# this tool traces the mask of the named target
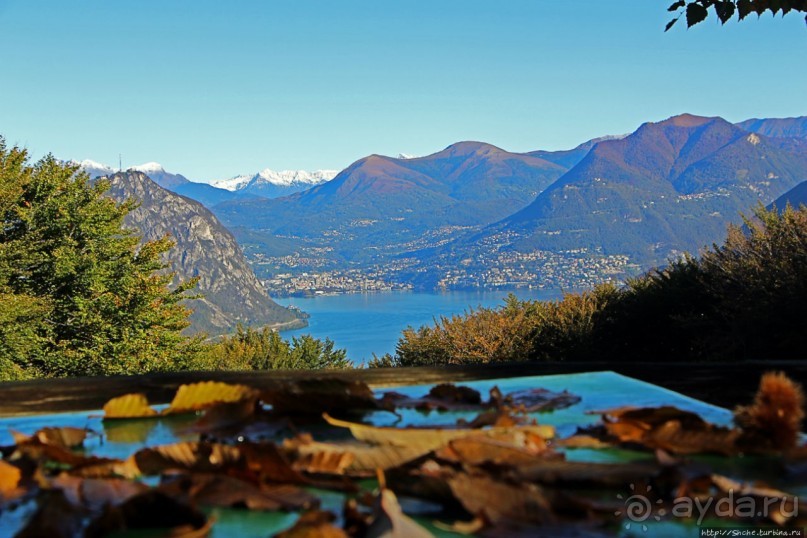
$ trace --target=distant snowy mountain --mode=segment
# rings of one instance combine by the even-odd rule
[[[213,186],[231,191],[271,198],[283,196],[305,190],[333,179],[340,172],[336,170],[318,170],[311,172],[300,170],[275,171],[267,168],[256,174],[237,176],[229,179],[212,182]]]
[[[91,179],[103,176],[107,176],[115,173],[116,172],[113,168],[101,163],[88,159],[86,160],[78,161],[72,160],[68,161],[69,164],[81,166],[79,167],[88,173]]]
[[[137,171],[146,174],[149,178],[162,187],[171,190],[175,190],[179,186],[191,183],[191,181],[181,174],[175,174],[167,172],[162,165],[156,162],[149,162],[135,166],[129,168],[128,171]]]

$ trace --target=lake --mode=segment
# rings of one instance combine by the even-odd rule
[[[275,301],[285,306],[295,306],[310,314],[309,327],[281,332],[285,338],[307,334],[322,339],[329,338],[335,342],[335,347],[346,349],[348,358],[359,364],[371,359],[373,354],[394,353],[397,341],[402,331],[409,325],[416,327],[430,323],[437,317],[463,313],[471,308],[502,306],[509,291],[452,291],[443,293],[390,292],[365,294],[324,295],[307,298],[280,298]],[[512,291],[520,300],[557,299],[563,294],[558,290],[547,290],[524,289]]]

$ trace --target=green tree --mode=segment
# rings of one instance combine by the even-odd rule
[[[748,15],[755,14],[760,16],[767,12],[775,15],[779,13],[783,16],[791,12],[807,13],[807,0],[678,0],[669,6],[668,11],[677,13],[675,17],[667,24],[665,31],[671,29],[681,17],[685,17],[687,27],[691,27],[708,18],[710,8],[720,21],[724,24],[736,14],[738,20],[744,20]]]
[[[207,355],[207,367],[214,369],[237,370],[304,369],[340,369],[352,367],[352,363],[346,358],[346,351],[342,349],[334,349],[334,342],[327,338],[324,342],[309,335],[293,337],[291,341],[283,339],[277,332],[265,327],[259,330],[239,325],[235,334],[224,338],[209,348]]]
[[[92,182],[75,166],[61,163],[49,155],[31,166],[26,150],[15,147],[8,149],[0,137],[0,294],[0,353],[4,377],[57,376],[120,374],[175,370],[192,367],[202,344],[199,339],[189,339],[179,334],[188,324],[189,311],[180,303],[196,282],[185,282],[171,290],[168,286],[173,277],[160,257],[174,245],[169,237],[142,244],[138,236],[123,227],[123,218],[136,205],[132,200],[119,204],[104,195],[109,186],[105,181]]]

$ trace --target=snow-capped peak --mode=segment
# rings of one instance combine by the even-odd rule
[[[79,162],[75,161],[70,161],[71,164],[77,164],[82,168],[89,169],[87,168],[97,169],[112,170],[112,168],[107,165],[92,160],[86,159]]]
[[[115,170],[110,166],[88,159],[86,159],[81,161],[71,160],[67,163],[74,165],[78,165],[80,169],[88,173],[91,178],[93,178],[110,175],[115,173]]]
[[[417,156],[410,154],[403,153],[399,153],[397,157],[399,159],[405,160],[417,158]]]
[[[241,190],[249,186],[258,186],[262,184],[266,184],[275,185],[281,187],[289,187],[297,185],[306,185],[313,186],[328,181],[337,175],[339,171],[333,170],[316,170],[311,172],[303,170],[291,170],[277,171],[267,168],[255,174],[240,175],[232,178],[213,182],[212,185],[221,188],[232,191],[236,191]]]
[[[128,168],[131,170],[142,172],[146,174],[156,172],[166,172],[160,163],[154,162],[148,162],[143,164],[135,166]]]

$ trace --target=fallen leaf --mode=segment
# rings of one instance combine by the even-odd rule
[[[631,443],[641,445],[652,450],[661,449],[675,454],[717,453],[729,455],[737,452],[737,441],[741,434],[740,430],[716,426],[705,421],[699,415],[670,406],[653,408],[634,408],[626,407],[596,412],[602,415],[604,428],[607,434],[622,443]]]
[[[374,445],[353,442],[343,443],[329,443],[315,442],[307,438],[297,438],[284,441],[284,448],[292,453],[293,468],[304,472],[345,475],[358,477],[373,476],[378,469],[386,470],[403,465],[429,452],[419,447],[401,447],[390,445]]]
[[[380,408],[373,393],[367,385],[360,381],[347,381],[336,378],[322,377],[281,383],[277,386],[263,391],[261,395],[261,400],[270,405],[275,413],[286,416],[291,415],[302,415],[319,416],[324,412],[340,412],[357,413]]]
[[[15,538],[73,538],[80,535],[86,513],[85,509],[69,502],[62,490],[50,490],[41,492],[37,499],[38,508],[25,525],[15,536]]]
[[[235,402],[217,403],[206,410],[204,414],[192,427],[192,431],[203,433],[208,433],[241,425],[251,418],[255,416],[256,402],[256,398],[247,398]]]
[[[160,414],[151,407],[145,395],[141,393],[134,393],[121,396],[110,400],[103,406],[104,416],[104,420],[140,418],[156,417]]]
[[[562,439],[560,439],[555,442],[555,446],[566,448],[593,448],[595,449],[608,448],[613,446],[613,444],[602,440],[594,436],[583,434],[578,434]]]
[[[15,459],[26,458],[36,462],[50,462],[62,464],[69,466],[75,469],[87,466],[91,466],[116,462],[119,463],[119,460],[90,456],[85,456],[71,451],[61,446],[44,444],[33,438],[31,440],[16,446],[14,451],[11,455],[10,459],[15,460]]]
[[[437,410],[441,411],[478,409],[483,405],[480,393],[474,389],[466,386],[459,386],[448,383],[433,386],[428,394],[419,398],[413,398],[394,392],[385,392],[379,402],[381,407],[391,410],[397,408],[412,408],[426,411]]]
[[[0,497],[5,498],[18,489],[23,474],[19,468],[0,459]]]
[[[538,458],[559,458],[563,456],[549,449],[545,440],[538,436],[522,431],[514,431],[495,436],[477,435],[451,440],[448,444],[437,451],[436,456],[440,459],[464,463],[470,465],[481,465],[487,463],[499,465],[516,466],[530,464]]]
[[[241,450],[237,447],[218,444],[199,442],[184,442],[142,449],[133,455],[134,463],[143,475],[154,475],[159,474],[167,470],[176,469],[200,472],[211,472],[229,467],[245,466]]]
[[[136,495],[140,494],[148,490],[148,486],[135,481],[113,478],[108,479],[86,478],[77,477],[63,473],[50,480],[50,488],[61,489],[70,503],[82,506],[92,511],[98,511],[108,504],[117,505]]]
[[[318,510],[304,512],[292,527],[275,535],[276,538],[348,538],[347,532],[333,525],[337,517],[330,512]]]
[[[564,390],[559,393],[553,392],[543,388],[533,388],[506,394],[504,400],[507,405],[522,407],[527,412],[543,412],[567,408],[580,402],[581,398]]]
[[[319,504],[319,499],[297,486],[281,485],[265,485],[257,486],[234,477],[220,474],[193,473],[171,477],[158,488],[161,492],[178,499],[186,499],[191,503],[206,506],[231,507],[244,507],[251,510],[261,510],[265,511],[309,509]]]
[[[556,486],[575,486],[623,487],[627,484],[647,483],[661,471],[660,466],[655,462],[635,462],[610,464],[606,463],[579,462],[560,460],[550,460],[536,459],[529,463],[523,464],[508,471],[507,476],[518,482],[525,482]]]
[[[102,514],[95,518],[86,529],[84,536],[88,538],[97,538],[115,532],[138,529],[168,529],[171,536],[187,538],[194,536],[205,536],[209,530],[212,522],[202,513],[194,508],[156,490],[150,490],[134,496],[118,506],[107,506]]]
[[[510,484],[496,480],[484,475],[475,476],[465,473],[458,473],[447,478],[447,482],[452,492],[468,512],[476,516],[480,516],[494,524],[499,522],[514,521],[543,524],[556,522],[557,518],[554,513],[550,497],[541,486],[528,483]]]
[[[209,381],[190,384],[181,385],[169,406],[163,411],[163,415],[185,413],[203,410],[222,403],[233,403],[257,398],[258,392],[250,387],[243,385]]]
[[[401,428],[377,427],[335,419],[326,414],[322,415],[330,425],[349,429],[351,433],[356,439],[373,444],[392,445],[402,447],[416,447],[425,453],[440,447],[452,440],[471,435],[485,434],[493,436],[514,430],[532,433],[546,439],[554,436],[554,428],[546,425],[539,425],[519,426],[512,428],[492,428],[483,430],[426,428]]]

